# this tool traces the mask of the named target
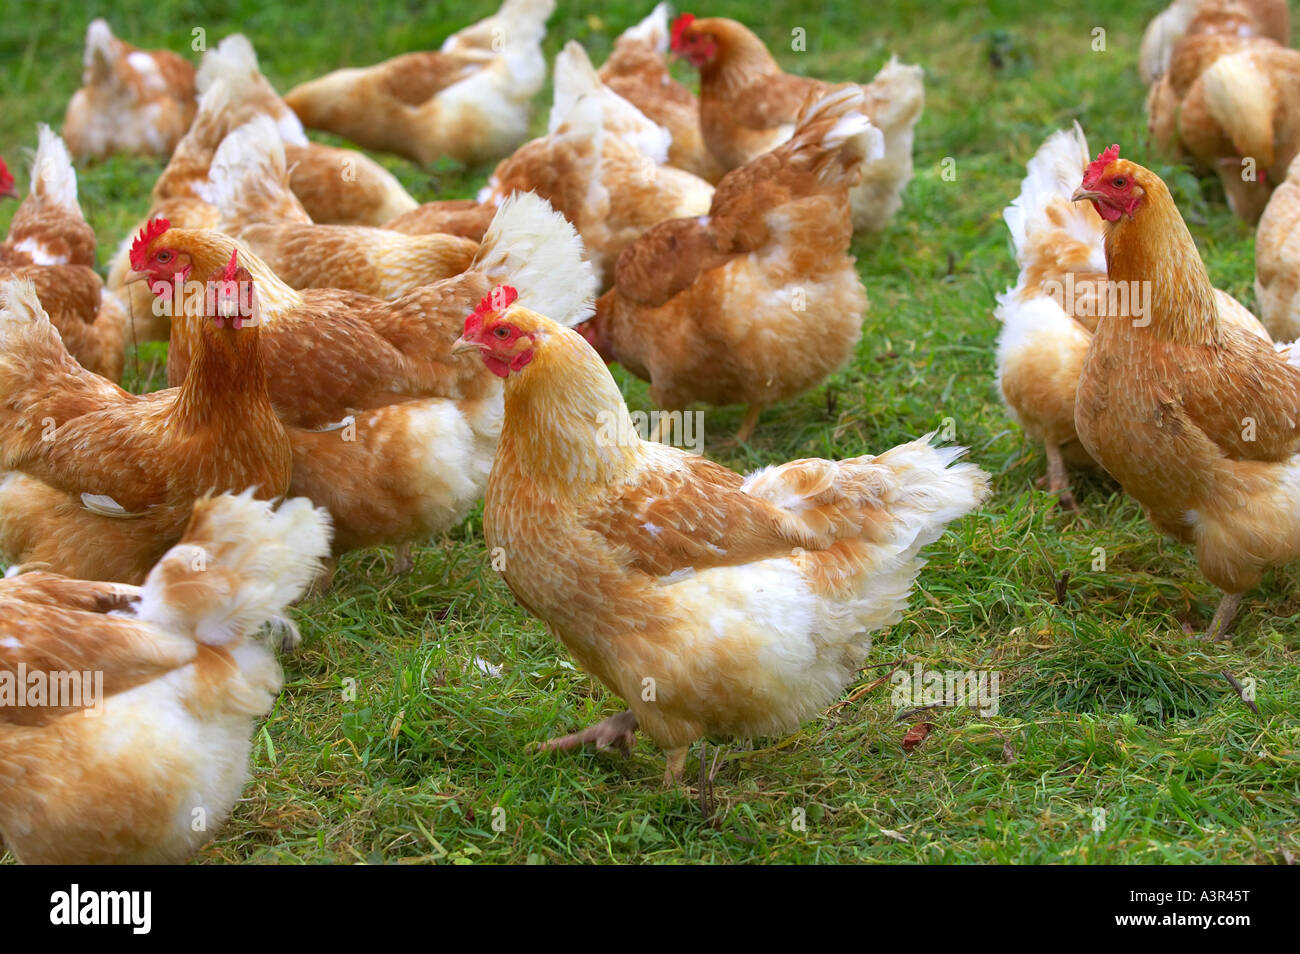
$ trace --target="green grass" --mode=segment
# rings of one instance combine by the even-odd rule
[[[874,453],[952,420],[974,459],[994,475],[995,496],[936,545],[907,618],[881,635],[853,694],[872,685],[898,660],[943,669],[1000,671],[1001,710],[991,717],[966,708],[928,711],[935,730],[910,753],[900,743],[913,717],[900,721],[886,681],[792,736],[728,752],[715,782],[712,817],[681,792],[661,790],[662,757],[644,740],[629,760],[592,754],[535,757],[529,745],[623,708],[575,667],[539,622],[520,609],[489,567],[477,514],[446,539],[421,548],[413,575],[391,580],[382,551],[346,557],[332,593],[297,608],[306,641],[286,662],[287,688],[256,740],[251,780],[233,818],[199,858],[208,862],[492,861],[497,862],[1279,862],[1300,854],[1295,808],[1300,796],[1297,598],[1292,571],[1277,571],[1249,598],[1231,646],[1208,646],[1185,635],[1205,625],[1217,598],[1186,549],[1154,537],[1136,505],[1101,477],[1076,478],[1082,513],[1064,516],[1034,483],[1045,461],[1008,420],[994,390],[992,298],[1016,273],[1000,211],[1017,192],[1025,162],[1048,133],[1078,118],[1096,150],[1112,141],[1168,178],[1218,284],[1251,303],[1254,232],[1229,216],[1217,187],[1150,156],[1135,61],[1142,26],[1163,3],[1099,0],[1073,13],[1040,1],[835,3],[819,14],[788,0],[753,7],[730,0],[695,9],[750,21],[789,70],[838,80],[868,78],[891,51],[927,67],[927,107],[916,137],[917,174],[898,218],[881,237],[854,245],[871,304],[855,360],[821,389],[766,413],[751,447],[728,445],[740,408],[707,412],[708,454],[739,470],[798,457]],[[84,25],[94,11],[137,44],[187,49],[193,28],[205,28],[209,44],[234,28],[248,33],[280,89],[334,67],[427,47],[494,4],[373,1],[363,7],[185,0],[28,4],[0,25],[0,70],[8,96],[0,120],[0,152],[14,161],[41,119],[57,125],[75,84]],[[143,211],[160,162],[116,159],[81,173],[82,200],[107,255]],[[651,2],[561,3],[547,41],[548,54],[577,37],[600,63],[619,30],[647,12]],[[384,158],[419,199],[470,195],[490,170],[445,164],[432,171]],[[1259,714],[1250,712],[1220,673],[1256,682]],[[631,405],[649,408],[645,386],[619,374]],[[789,52],[792,28],[807,29],[808,52]],[[1093,27],[1107,30],[1105,53],[1091,50]],[[502,667],[499,679],[480,672],[475,657]],[[944,157],[956,159],[956,181],[940,177]],[[1106,570],[1093,570],[1095,547],[1105,548]]]

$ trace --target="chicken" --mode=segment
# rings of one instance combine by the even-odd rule
[[[1154,86],[1148,98],[1148,123],[1156,143],[1175,158],[1186,156],[1218,175],[1234,214],[1250,224],[1258,221],[1274,186],[1284,176],[1291,160],[1300,150],[1300,53],[1263,38],[1205,34],[1187,37],[1175,47],[1169,73]]]
[[[1264,36],[1284,45],[1290,44],[1290,17],[1286,0],[1175,0],[1170,6],[1149,23],[1143,36],[1139,54],[1139,74],[1145,84],[1154,84],[1169,71],[1174,49],[1183,37],[1210,34],[1237,36]]]
[[[527,144],[499,165],[478,197],[481,203],[494,206],[515,191],[532,191],[551,202],[576,227],[601,280],[602,289],[611,285],[615,263],[621,251],[653,226],[670,219],[703,215],[708,212],[715,191],[709,183],[690,173],[663,164],[667,158],[668,134],[602,83],[580,44],[571,41],[555,59],[555,99],[548,136]]]
[[[985,499],[988,476],[971,464],[953,464],[964,449],[934,447],[924,438],[881,454],[840,461],[802,460],[740,476],[706,459],[638,437],[615,380],[581,336],[513,302],[512,290],[504,289],[468,319],[457,349],[478,349],[486,366],[505,379],[505,421],[487,489],[483,523],[487,546],[504,555],[504,579],[522,606],[543,619],[583,668],[628,702],[629,710],[595,728],[548,743],[554,748],[628,741],[638,726],[667,752],[667,782],[680,777],[689,744],[702,737],[752,737],[793,731],[832,701],[864,661],[871,632],[899,621],[923,561],[918,551]]]
[[[1297,348],[1275,349],[1268,341],[1221,319],[1205,266],[1164,182],[1150,170],[1120,157],[1114,145],[1090,165],[1074,198],[1090,200],[1105,222],[1105,249],[1110,281],[1147,284],[1151,307],[1143,322],[1112,320],[1100,322],[1084,361],[1076,399],[1076,427],[1082,446],[1140,503],[1156,531],[1193,546],[1200,569],[1224,593],[1207,633],[1211,639],[1224,639],[1246,591],[1257,584],[1268,567],[1284,565],[1300,555],[1300,369]]]
[[[183,538],[151,569],[142,586],[115,586],[29,573],[0,581],[0,679],[24,671],[29,685],[35,676],[67,696],[37,712],[35,724],[5,724],[6,709],[0,709],[0,837],[20,862],[42,864],[179,863],[194,853],[228,819],[247,778],[251,739],[258,721],[270,712],[283,682],[279,663],[257,635],[263,625],[281,620],[288,604],[301,596],[329,549],[329,516],[299,498],[274,508],[245,494],[198,501]]]
[[[728,170],[709,151],[700,128],[700,104],[691,91],[674,79],[668,71],[668,4],[662,2],[640,23],[623,31],[614,44],[614,51],[600,69],[600,81],[672,134],[672,143],[668,148],[668,163],[715,184]]]
[[[671,48],[701,70],[700,118],[704,141],[714,157],[731,170],[791,138],[800,109],[810,96],[822,96],[832,88],[831,83],[783,73],[759,38],[737,21],[719,18],[699,19],[685,13],[673,23]],[[902,65],[894,58],[863,88],[866,97],[863,111],[884,136],[884,155],[864,168],[861,181],[852,193],[854,230],[872,232],[885,228],[901,206],[901,193],[913,175],[912,149],[914,129],[924,106],[923,72],[920,67]]]
[[[102,159],[120,153],[168,157],[189,126],[195,113],[195,69],[188,61],[168,50],[143,51],[115,37],[105,19],[94,19],[87,28],[82,86],[71,98],[64,118],[63,135],[73,153],[80,159]]]
[[[1091,206],[1069,201],[1091,156],[1083,132],[1076,123],[1072,129],[1053,133],[1030,161],[1019,197],[1002,213],[1012,236],[1020,272],[1017,284],[998,296],[994,315],[1002,324],[997,343],[997,386],[1009,413],[1030,438],[1043,444],[1048,462],[1047,483],[1066,509],[1077,509],[1069,484],[1067,466],[1088,467],[1096,465],[1079,443],[1075,428],[1075,396],[1083,363],[1100,318],[1111,314],[1136,312],[1144,304],[1127,289],[1108,284],[1102,219]],[[1220,318],[1268,341],[1268,335],[1252,314],[1231,296],[1215,288]]]
[[[1255,242],[1256,272],[1255,291],[1261,321],[1275,339],[1281,341],[1293,341],[1300,338],[1300,156],[1291,162],[1286,179],[1276,187],[1259,222]]]
[[[288,154],[296,165],[291,174],[291,183],[296,179],[303,190],[301,201],[317,221],[337,221],[358,214],[357,203],[368,197],[381,203],[365,216],[382,220],[415,207],[415,201],[374,161],[349,150],[337,150],[308,143],[301,124],[261,74],[255,52],[247,39],[238,33],[224,38],[217,48],[206,53],[198,73],[199,105],[194,121],[153,188],[150,214],[139,226],[154,218],[165,218],[179,228],[215,228],[221,213],[197,193],[208,180],[212,160],[223,139],[236,128],[259,116],[268,116],[275,122]],[[152,313],[152,296],[144,284],[126,287],[130,247],[138,229],[127,235],[111,263],[107,285],[129,307],[133,320],[130,341],[166,340],[171,328],[166,318]]]
[[[555,0],[505,0],[498,14],[448,37],[440,51],[408,53],[368,68],[341,69],[293,88],[284,99],[307,127],[336,133],[366,148],[391,152],[426,165],[445,155],[470,164],[495,160],[509,153],[526,138],[531,115],[531,101],[545,80],[545,59],[540,46]]]
[[[117,382],[123,371],[126,315],[118,301],[106,291],[94,268],[96,256],[95,232],[84,219],[77,197],[77,178],[63,141],[43,124],[38,127],[39,146],[33,163],[30,194],[14,215],[7,240],[0,247],[0,278],[13,277],[30,280],[69,352],[87,369]]]
[[[476,241],[438,233],[413,236],[370,226],[314,224],[290,187],[284,151],[273,120],[261,115],[233,131],[222,143],[211,162],[208,184],[196,188],[200,196],[222,212],[217,228],[245,242],[275,274],[295,289],[328,287],[352,290],[375,297],[393,299],[417,287],[459,274],[470,266],[479,247]]]
[[[10,563],[36,563],[54,572],[82,579],[139,583],[184,530],[195,500],[207,493],[255,488],[258,495],[272,500],[286,494],[291,476],[292,454],[288,438],[270,403],[260,337],[250,275],[232,260],[199,287],[198,306],[212,300],[211,316],[196,320],[192,360],[182,386],[143,396],[132,395],[81,368],[66,352],[28,282],[4,282],[0,327],[0,556]]]
[[[510,280],[527,299],[572,324],[590,316],[595,280],[574,229],[537,196],[522,193],[502,205],[484,239],[474,266],[460,275],[415,290],[391,302],[333,289],[293,290],[279,280],[261,260],[221,233],[168,229],[161,222],[139,237],[132,256],[138,272],[164,293],[178,272],[204,271],[236,250],[254,277],[261,309],[260,329],[272,400],[288,431],[294,454],[292,491],[329,507],[335,526],[335,553],[378,544],[398,544],[398,567],[405,566],[410,545],[457,525],[481,496],[501,423],[501,383],[471,356],[450,353],[465,315],[494,284]],[[194,347],[194,322],[184,314],[173,325],[168,371],[173,382],[186,373]]]
[[[859,337],[868,299],[848,251],[851,231],[847,192],[858,180],[863,164],[882,153],[881,135],[860,112],[864,99],[860,87],[848,84],[808,106],[792,139],[722,178],[707,216],[661,223],[629,246],[618,259],[614,288],[599,299],[595,318],[585,329],[601,354],[651,383],[651,398],[662,407],[678,411],[694,401],[747,404],[749,410],[736,439],[747,441],[763,408],[813,388],[848,359]]]

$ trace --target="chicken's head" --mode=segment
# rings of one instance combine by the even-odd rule
[[[1086,168],[1081,186],[1072,196],[1073,201],[1089,200],[1102,218],[1109,222],[1116,222],[1125,217],[1132,218],[1142,203],[1146,192],[1139,181],[1147,171],[1128,160],[1119,159],[1119,146],[1116,144],[1105,150]]]
[[[185,281],[194,266],[189,253],[169,246],[164,237],[170,228],[170,222],[164,218],[154,218],[143,226],[133,242],[129,254],[131,273],[127,282],[148,279],[151,289],[161,283],[169,283],[174,280]]]
[[[685,58],[696,68],[700,68],[711,62],[718,52],[718,40],[704,25],[703,21],[699,22],[693,14],[683,13],[672,23],[670,47],[673,54]]]
[[[516,289],[510,286],[497,286],[481,300],[477,308],[467,318],[462,336],[453,344],[453,353],[477,349],[489,371],[503,378],[527,365],[534,357],[535,338],[508,310],[518,297]]]
[[[18,198],[18,193],[15,187],[15,181],[4,160],[0,157],[0,198]]]

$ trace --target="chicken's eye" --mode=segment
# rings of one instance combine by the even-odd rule
[[[1112,183],[1113,187],[1117,189],[1122,189],[1126,186],[1127,182],[1126,178],[1122,177],[1113,178]]]
[[[509,331],[506,327],[502,326],[495,329],[494,334],[498,339],[505,339],[509,337]]]
[[[166,264],[172,259],[172,252],[164,250],[157,253],[156,260],[161,264]]]

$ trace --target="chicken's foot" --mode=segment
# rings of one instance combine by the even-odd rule
[[[628,756],[636,741],[637,719],[631,711],[624,711],[582,731],[561,737],[551,739],[539,745],[538,751],[569,750],[587,745],[595,745],[598,751],[616,746],[624,756]]]
[[[411,572],[414,567],[414,560],[412,554],[412,544],[408,542],[395,545],[394,561],[392,571],[392,576],[402,576]]]
[[[1059,445],[1049,441],[1044,444],[1048,463],[1048,487],[1054,493],[1058,494],[1060,505],[1064,510],[1074,512],[1079,509],[1076,501],[1070,489],[1068,472]]]
[[[1244,593],[1225,593],[1221,599],[1208,629],[1203,638],[1215,642],[1226,641],[1229,637],[1229,630],[1236,616],[1243,598]]]

